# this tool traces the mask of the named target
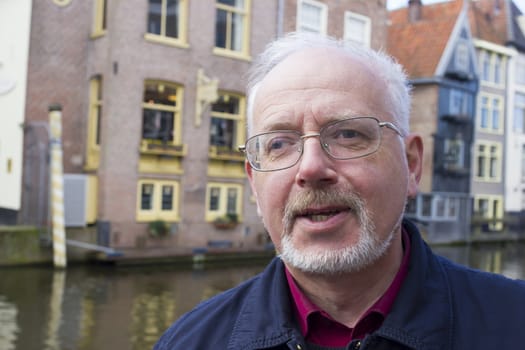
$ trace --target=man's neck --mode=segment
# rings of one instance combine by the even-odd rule
[[[401,264],[403,253],[401,235],[395,235],[394,240],[383,256],[372,265],[360,271],[344,274],[326,275],[306,273],[288,266],[290,272],[297,284],[310,300],[339,322],[353,328],[360,318],[385,292],[391,284]]]

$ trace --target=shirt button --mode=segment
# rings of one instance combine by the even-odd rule
[[[356,348],[356,350],[360,348],[361,344],[361,341],[357,341],[354,347],[355,350]]]
[[[302,348],[300,344],[297,344],[296,346],[297,350],[302,350]]]

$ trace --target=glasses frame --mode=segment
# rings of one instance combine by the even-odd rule
[[[253,170],[260,172],[269,172],[282,170],[290,168],[296,165],[302,157],[304,150],[304,143],[305,139],[313,137],[319,137],[320,144],[323,150],[330,158],[338,160],[345,160],[362,158],[370,155],[376,152],[381,147],[382,141],[382,133],[379,131],[379,141],[376,148],[362,155],[349,157],[335,157],[328,151],[328,147],[321,138],[321,135],[325,129],[335,124],[351,120],[367,119],[374,120],[378,125],[380,129],[384,127],[393,131],[401,137],[405,137],[396,125],[390,122],[381,121],[375,117],[367,116],[359,116],[355,117],[347,118],[333,121],[325,125],[316,133],[302,134],[293,130],[277,130],[260,133],[248,138],[244,145],[239,145],[238,150],[245,154],[247,160]],[[246,154],[247,145],[251,140],[266,134],[278,133],[283,132],[294,133],[298,135],[301,142],[300,150],[300,154],[295,162],[289,166],[268,170],[260,169],[254,166],[247,153]]]

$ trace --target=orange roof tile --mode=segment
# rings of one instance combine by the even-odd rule
[[[390,20],[388,44],[388,52],[398,60],[405,68],[410,78],[425,78],[434,76],[435,72],[463,6],[463,0],[454,0],[452,1],[422,6],[421,14],[421,18],[414,22],[410,22],[408,18],[408,8],[403,8],[389,13]]]

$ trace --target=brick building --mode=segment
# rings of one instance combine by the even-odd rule
[[[244,158],[236,149],[245,139],[245,75],[253,58],[275,37],[294,30],[316,31],[379,48],[386,47],[386,1],[240,0],[89,0],[33,1],[29,57],[26,120],[24,178],[20,222],[42,224],[48,217],[41,185],[47,183],[47,169],[34,144],[47,142],[31,125],[46,123],[48,106],[53,103],[62,104],[66,218],[67,226],[90,226],[98,230],[98,243],[115,247],[205,246],[212,243],[245,246],[264,244],[266,237],[244,171]],[[221,221],[236,221],[227,226]]]

